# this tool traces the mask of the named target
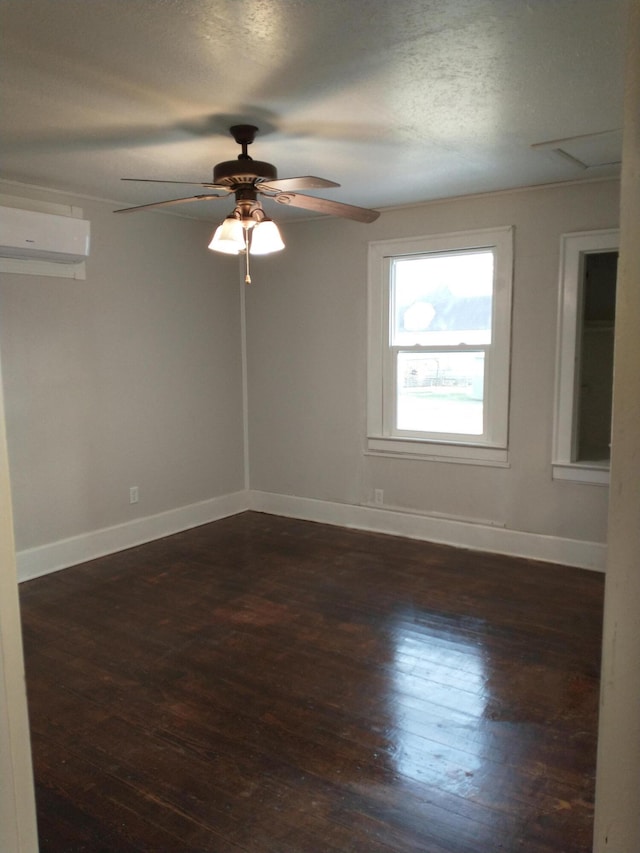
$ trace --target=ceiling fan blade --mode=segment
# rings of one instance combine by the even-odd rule
[[[278,179],[272,181],[260,182],[258,184],[259,189],[273,190],[277,192],[302,190],[309,189],[338,187],[341,185],[333,181],[313,176],[303,176],[297,177]]]
[[[363,208],[330,200],[293,193],[282,193],[273,197],[278,203],[343,217],[366,223],[374,222],[380,215],[378,211]]]
[[[186,202],[200,201],[215,198],[226,197],[222,194],[217,193],[215,194],[203,194],[182,198],[161,201],[115,210],[114,213],[123,213],[136,211]]]
[[[121,180],[126,181],[141,182],[166,183],[199,186],[207,188],[220,189],[227,193],[231,191],[229,188],[223,185],[219,185],[214,183],[183,181],[172,180],[152,179],[122,178]]]

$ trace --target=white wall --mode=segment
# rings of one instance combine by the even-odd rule
[[[282,227],[287,247],[283,254],[254,259],[252,285],[246,288],[250,471],[250,498],[244,490],[241,304],[237,260],[205,251],[211,225],[157,212],[115,217],[110,204],[22,187],[22,196],[81,206],[92,223],[92,248],[85,281],[3,274],[0,286],[0,330],[19,571],[26,577],[216,517],[209,503],[243,493],[243,500],[224,504],[220,514],[251,506],[274,511],[289,511],[285,505],[263,501],[264,494],[317,501],[310,516],[343,522],[339,512],[322,515],[323,507],[371,505],[374,487],[384,489],[385,506],[399,509],[405,519],[424,516],[476,523],[469,538],[457,538],[463,529],[452,527],[443,541],[534,556],[539,553],[503,536],[504,546],[490,534],[479,540],[477,530],[547,538],[540,558],[565,562],[564,551],[546,545],[555,541],[595,544],[603,550],[565,561],[598,567],[604,562],[608,490],[601,486],[552,481],[550,463],[560,234],[618,225],[618,182],[600,181],[463,198],[386,212],[371,226],[333,219],[291,223]],[[514,224],[515,258],[510,464],[507,469],[368,456],[364,453],[366,397],[366,278],[368,241]],[[172,514],[171,523],[150,524],[127,537],[133,525]],[[375,527],[373,510],[364,518],[345,517],[344,523]],[[56,543],[82,542],[93,536],[90,546],[55,548]],[[129,505],[129,486],[140,488],[140,503]],[[414,535],[413,530],[394,526],[394,515],[386,530]],[[431,526],[417,535],[442,538]],[[119,531],[98,541],[96,531]],[[202,506],[206,509],[185,515],[181,509]],[[17,196],[16,186],[0,188]]]
[[[551,456],[560,234],[567,232],[618,227],[619,188],[617,181],[599,181],[462,198],[386,212],[371,226],[336,219],[291,224],[283,229],[287,249],[280,255],[265,257],[253,272],[254,283],[247,291],[250,474],[252,490],[353,505],[373,503],[373,488],[383,488],[385,503],[408,513],[443,515],[536,535],[598,543],[606,540],[608,488],[602,486],[551,481]],[[513,306],[509,469],[424,461],[411,461],[365,456],[367,243],[372,240],[440,233],[505,225],[515,225],[515,264]]]
[[[17,550],[22,552],[226,495],[244,489],[241,326],[237,260],[210,254],[206,247],[213,225],[168,215],[148,212],[116,217],[111,204],[0,183],[0,193],[80,206],[91,223],[91,253],[86,265],[86,281],[3,273],[0,285],[0,334]],[[129,486],[139,486],[140,503],[129,505]]]
[[[615,370],[613,404],[611,494],[609,513],[610,546],[608,555],[605,596],[594,833],[594,853],[636,853],[640,848],[640,726],[640,579],[639,565],[640,545],[640,379],[640,243],[638,239],[638,224],[640,220],[640,43],[640,0],[633,0],[629,7],[629,17],[624,120],[620,256],[616,311]]]

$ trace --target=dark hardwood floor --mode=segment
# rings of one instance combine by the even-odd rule
[[[21,596],[41,853],[176,851],[276,853],[587,853],[591,846],[603,578],[600,574],[253,513],[246,513],[22,584]]]

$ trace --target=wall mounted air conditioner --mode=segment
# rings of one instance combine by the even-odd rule
[[[90,222],[86,220],[60,215],[0,206],[0,257],[27,260],[47,261],[64,264],[79,264],[89,256],[90,231]]]

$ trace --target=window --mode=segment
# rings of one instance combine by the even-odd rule
[[[617,229],[564,235],[562,239],[559,299],[553,470],[553,478],[605,484],[609,481],[610,435],[612,394],[616,283],[619,235]]]
[[[369,253],[369,355],[368,450],[372,452],[439,457],[457,461],[506,464],[507,438],[512,260],[512,228],[499,229],[370,243]]]

